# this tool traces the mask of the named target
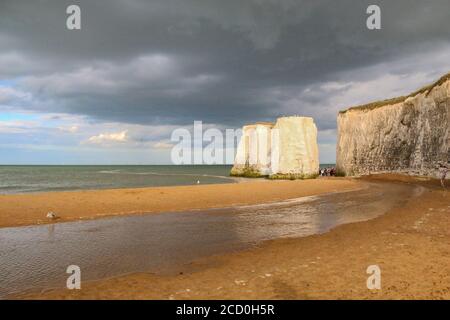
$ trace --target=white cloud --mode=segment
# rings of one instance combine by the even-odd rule
[[[162,141],[158,142],[154,144],[153,143],[153,148],[156,149],[171,149],[173,148],[173,144]]]
[[[59,127],[57,128],[64,132],[75,133],[79,131],[79,126],[75,125],[71,125],[73,126],[61,127]]]
[[[0,121],[0,132],[3,133],[17,133],[32,134],[39,130],[39,123],[35,121],[29,120],[11,120],[7,121]]]
[[[98,135],[90,137],[86,142],[92,144],[105,145],[109,145],[117,143],[124,143],[128,141],[128,132],[129,131],[125,130],[117,133],[102,133]]]

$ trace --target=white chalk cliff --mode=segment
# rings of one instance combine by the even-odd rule
[[[317,128],[312,118],[292,116],[294,117],[284,117],[277,119],[275,124],[266,122],[247,125],[243,127],[243,133],[239,143],[237,153],[231,174],[235,176],[270,176],[274,178],[311,178],[317,175],[319,168],[319,155],[317,141]]]
[[[385,172],[395,172],[436,177],[438,172],[436,168],[439,163],[449,163],[450,156],[450,74],[442,77],[439,81],[408,96],[357,107],[341,112],[338,116],[337,172],[347,175],[360,175]]]

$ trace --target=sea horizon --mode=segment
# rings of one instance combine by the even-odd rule
[[[113,189],[172,186],[183,186],[187,185],[235,183],[241,180],[230,176],[231,165],[177,165],[171,164],[165,165],[161,164],[153,165],[40,165],[0,165],[0,194],[12,194],[46,192]],[[321,168],[330,166],[334,164],[321,164]]]

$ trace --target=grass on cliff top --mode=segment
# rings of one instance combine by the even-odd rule
[[[406,96],[402,96],[390,99],[382,100],[363,105],[357,106],[352,107],[348,109],[340,111],[341,114],[345,113],[351,110],[371,110],[388,105],[391,105],[403,102],[407,99],[423,93],[427,92],[427,95],[436,87],[441,85],[450,79],[450,72],[439,79],[439,80],[430,85],[424,87]]]

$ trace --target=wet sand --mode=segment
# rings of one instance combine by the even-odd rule
[[[195,209],[203,209],[248,204],[264,203],[320,194],[331,192],[351,190],[359,188],[360,184],[355,180],[340,178],[327,179],[284,181],[249,180],[250,182],[231,184],[206,185],[121,189],[90,191],[81,191],[59,192],[28,194],[0,195],[0,227],[9,227],[89,219],[113,216],[148,213],[181,211]],[[50,220],[45,217],[50,210],[58,216],[58,220]]]
[[[108,298],[123,299],[450,299],[450,192],[437,188],[437,181],[423,182],[404,179],[403,183],[424,187],[410,199],[379,217],[372,220],[342,225],[326,233],[302,238],[267,241],[257,248],[198,260],[176,275],[159,275],[148,273],[141,273],[90,282],[83,282],[81,291],[72,291],[57,289],[19,297],[54,299],[104,299]],[[381,268],[381,290],[367,290],[367,266],[375,264]],[[381,183],[385,180],[395,181],[395,177],[380,178],[370,179]]]
[[[176,274],[185,270],[187,265],[201,258],[253,248],[269,240],[299,237],[323,233],[339,225],[359,221],[365,221],[379,216],[413,196],[418,187],[401,184],[380,184],[363,182],[364,188],[359,190],[304,197],[265,204],[248,205],[217,209],[210,209],[157,214],[133,215],[46,225],[9,228],[0,228],[0,264],[2,272],[0,274],[0,299],[30,290],[37,292],[43,288],[64,287],[67,279],[66,268],[74,263],[82,269],[83,281],[95,280],[139,272],[150,272],[161,275]]]

